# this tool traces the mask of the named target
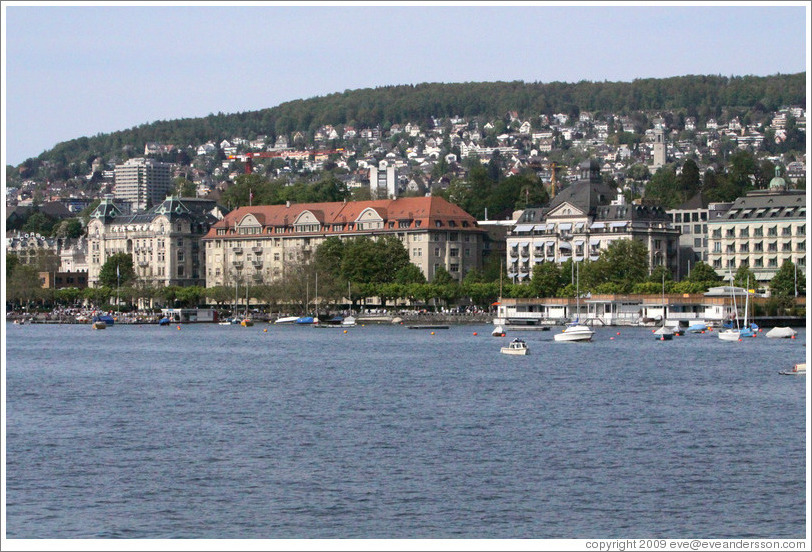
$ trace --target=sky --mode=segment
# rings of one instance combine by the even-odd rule
[[[418,2],[196,3],[116,2],[52,3],[3,1],[3,162],[14,166],[66,140],[121,130],[156,121],[259,110],[290,101],[362,88],[430,82],[524,81],[528,82],[629,81],[636,79],[705,74],[735,76],[808,72],[810,2],[721,3],[581,2],[575,4],[538,2]]]

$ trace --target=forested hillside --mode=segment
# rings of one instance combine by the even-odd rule
[[[268,109],[232,114],[211,114],[207,117],[159,121],[112,133],[79,138],[58,144],[53,149],[23,163],[28,168],[33,168],[45,161],[61,166],[77,163],[84,166],[93,158],[118,155],[125,145],[142,152],[147,141],[174,144],[182,147],[237,137],[251,139],[258,135],[274,136],[300,131],[308,134],[324,124],[386,129],[393,124],[410,122],[422,124],[434,117],[496,118],[512,110],[524,118],[557,113],[571,114],[583,111],[621,115],[641,110],[662,110],[679,111],[702,122],[711,117],[719,117],[724,110],[734,108],[744,113],[773,111],[784,105],[806,105],[805,73],[764,77],[685,76],[662,79],[642,79],[631,82],[528,83],[508,82],[403,85],[346,91],[322,97],[291,101]]]

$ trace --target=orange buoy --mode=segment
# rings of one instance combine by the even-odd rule
[[[264,331],[262,332],[267,332],[267,328],[266,328],[262,330]]]
[[[610,337],[610,340],[614,340],[614,337]]]
[[[347,330],[343,330],[345,331],[342,333],[347,334]]]
[[[476,336],[478,335],[477,332],[473,332],[473,335]]]
[[[663,337],[661,337],[660,340],[663,341],[666,339]]]
[[[621,332],[617,332],[616,336],[617,334],[619,337],[620,333]]]
[[[178,324],[177,329],[180,330],[181,328],[180,324],[179,326]]]

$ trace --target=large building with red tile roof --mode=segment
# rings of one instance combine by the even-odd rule
[[[333,236],[345,239],[361,236],[370,237],[392,235],[401,240],[408,252],[412,263],[419,267],[430,282],[441,265],[458,281],[471,269],[481,268],[483,233],[474,218],[457,206],[439,197],[414,197],[386,200],[253,206],[240,207],[231,212],[211,228],[204,238],[207,286],[229,285],[234,279],[250,277],[255,282],[270,282],[283,276],[286,265],[307,260],[324,240]]]

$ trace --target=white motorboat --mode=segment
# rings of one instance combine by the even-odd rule
[[[570,342],[591,341],[592,338],[595,332],[587,326],[578,323],[569,325],[561,332],[554,335],[554,340],[560,342]]]
[[[774,327],[765,334],[767,338],[794,338],[797,332],[789,327]]]
[[[355,326],[357,325],[356,318],[351,316],[347,316],[342,320],[341,325],[343,327],[348,327]]]
[[[806,362],[800,363],[794,365],[792,370],[778,372],[781,374],[784,375],[806,375]]]
[[[514,355],[526,355],[530,352],[525,341],[519,338],[516,338],[512,341],[511,341],[507,347],[501,347],[501,353],[505,354]]]
[[[579,275],[578,270],[579,264],[576,262],[576,317],[575,321],[567,325],[562,332],[554,335],[554,340],[558,342],[574,342],[591,341],[594,331],[587,326],[579,323],[580,309],[580,304]]]
[[[278,319],[273,323],[275,324],[294,324],[300,318],[297,316],[291,316],[287,317],[282,317]]]

